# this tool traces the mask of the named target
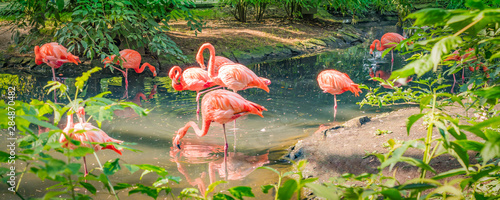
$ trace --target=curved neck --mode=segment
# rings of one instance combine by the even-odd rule
[[[208,67],[209,77],[212,78],[213,78],[217,76],[217,72],[215,72],[215,65],[214,67],[215,59],[215,51],[214,47],[210,44],[208,44],[207,47],[209,49],[210,55],[208,63]]]
[[[384,49],[383,50],[382,45],[381,43],[378,39],[373,42],[374,43],[376,48],[377,48],[378,51],[383,51]]]
[[[74,128],[73,115],[74,114],[70,114],[68,115],[67,116],[67,124],[65,129],[69,130],[70,129]]]
[[[198,51],[196,56],[196,60],[199,64],[202,69],[206,69],[206,67],[204,63],[204,58],[203,53],[206,48],[207,48],[208,44],[209,43],[206,43],[202,45]]]
[[[153,72],[153,75],[156,76],[156,71],[155,67],[151,65],[148,63],[143,63],[143,65],[139,68],[135,68],[133,69],[137,72],[135,73],[142,73],[145,69],[146,66],[149,67],[150,71]]]
[[[177,133],[176,137],[174,139],[173,144],[176,145],[180,144],[180,140],[186,135],[187,131],[190,127],[192,127],[198,137],[201,137],[207,134],[211,123],[211,120],[203,120],[203,125],[201,130],[196,123],[192,121],[189,122],[183,127],[178,130]]]
[[[177,83],[179,80],[180,76],[182,73],[182,69],[178,66],[173,66],[169,72],[169,76],[173,82]]]
[[[147,100],[146,96],[141,92],[139,92],[139,94],[138,92],[134,98],[134,101],[140,101],[141,97],[143,100]]]

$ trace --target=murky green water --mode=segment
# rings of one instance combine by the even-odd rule
[[[254,171],[256,167],[264,165],[279,169],[285,169],[291,166],[280,158],[286,153],[286,149],[301,139],[313,133],[321,124],[337,124],[360,115],[372,115],[378,112],[388,111],[366,106],[361,109],[355,103],[361,101],[366,91],[358,98],[349,92],[337,96],[338,102],[337,122],[333,122],[333,95],[322,93],[315,78],[322,69],[335,69],[347,73],[354,82],[376,86],[375,82],[370,80],[368,68],[376,65],[380,69],[390,71],[390,58],[375,60],[369,56],[368,51],[359,47],[353,47],[348,49],[323,53],[314,56],[295,58],[277,62],[263,63],[249,67],[255,71],[257,75],[271,79],[270,94],[257,88],[238,92],[245,98],[267,108],[263,118],[253,115],[243,117],[236,120],[236,136],[231,122],[228,126],[229,154],[228,179],[229,183],[219,186],[217,191],[239,185],[251,186],[256,196],[265,196],[258,186],[276,182],[274,173],[264,170]],[[130,110],[116,113],[116,120],[104,123],[102,129],[112,137],[123,141],[137,143],[132,147],[143,151],[139,153],[125,151],[121,157],[114,152],[105,150],[97,152],[102,162],[119,157],[122,163],[137,164],[153,164],[166,168],[171,175],[181,177],[183,181],[179,184],[171,183],[174,192],[177,196],[181,188],[190,187],[202,189],[207,187],[211,182],[224,179],[224,174],[222,169],[223,151],[222,125],[213,123],[206,137],[198,138],[191,129],[183,140],[184,148],[180,151],[173,149],[171,144],[174,132],[189,121],[196,121],[196,112],[195,92],[188,91],[177,92],[172,89],[168,77],[145,78],[139,76],[139,80],[130,80],[128,101],[133,101],[143,107],[152,110],[148,116],[139,118]],[[42,93],[43,87],[50,78],[48,73],[44,78],[26,74],[19,74],[15,76],[0,74],[3,91],[10,85],[18,86],[18,99],[27,100],[33,98],[38,99],[54,97]],[[115,77],[91,79],[85,89],[83,95],[89,97],[104,91],[111,91],[110,98],[119,100],[123,95],[124,89],[121,85],[121,73]],[[53,184],[49,181],[42,182],[31,174],[27,174],[22,180],[19,192],[26,197],[41,197],[45,192],[44,188]],[[140,183],[150,185],[157,176],[147,175],[139,181],[140,173],[130,175],[126,169],[112,177],[112,182]],[[102,185],[97,185],[99,190],[97,199],[112,199]],[[92,170],[98,167],[94,156],[87,156],[87,162]],[[118,195],[123,199],[139,199],[140,195],[128,196],[126,192],[122,192]],[[396,53],[394,69],[402,67],[402,58]],[[62,78],[67,85],[74,85],[74,77]],[[0,192],[3,196],[10,195],[4,185],[0,185]],[[6,144],[4,140],[0,144],[1,149],[5,148]],[[148,100],[140,99],[143,94]],[[25,164],[18,164],[20,170]]]

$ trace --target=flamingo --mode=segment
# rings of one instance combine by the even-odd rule
[[[477,59],[477,57],[473,55],[472,55],[475,49],[473,48],[469,48],[465,53],[464,55],[460,55],[459,51],[457,50],[456,50],[449,56],[445,59],[442,61],[460,61],[460,65],[464,62],[475,62]],[[476,70],[479,70],[479,67],[482,66],[484,72],[488,71],[487,67],[480,62],[477,65]],[[463,84],[465,79],[464,75],[465,71],[465,68],[463,68],[462,73],[462,84]],[[453,93],[453,89],[456,83],[456,79],[455,74],[453,74],[454,82],[451,90]],[[474,72],[474,68],[471,66],[468,67],[470,71]]]
[[[400,42],[406,39],[407,38],[405,38],[399,34],[390,32],[383,35],[380,41],[378,39],[374,40],[372,44],[370,46],[370,54],[372,54],[376,47],[378,51],[383,51],[388,48],[394,47],[395,46]],[[392,65],[394,61],[393,54],[393,50],[391,50],[391,72],[392,70]]]
[[[71,62],[77,65],[81,62],[78,57],[68,52],[64,46],[60,45],[56,42],[52,42],[42,45],[41,47],[37,46],[34,47],[35,59],[35,63],[38,65],[45,63],[52,68],[53,81],[56,81],[55,73],[55,69],[59,68],[65,63]],[[56,96],[56,91],[54,91],[54,99],[57,103]]]
[[[157,76],[156,68],[147,62],[142,64],[142,67],[141,64],[140,66],[142,57],[141,56],[137,51],[129,49],[125,49],[119,52],[121,59],[123,59],[123,68],[125,68],[125,71],[122,70],[114,66],[111,66],[114,68],[122,72],[125,78],[125,85],[126,91],[128,88],[128,69],[134,69],[136,73],[142,73],[145,69],[146,65],[150,70],[153,74],[153,76]],[[105,66],[109,63],[112,63],[115,58],[115,55],[114,55],[110,57],[106,57],[102,62],[106,65]],[[114,63],[115,64],[119,65],[120,64],[120,60],[119,60]]]
[[[196,58],[197,61],[202,69],[206,69],[206,67],[204,64],[204,62],[203,51],[211,46],[213,47],[214,46],[209,43],[205,43],[201,45],[197,53]],[[219,67],[226,64],[233,64],[235,63],[231,60],[225,57],[221,56],[215,56],[214,65],[215,71],[218,71]]]
[[[337,104],[336,95],[341,94],[348,90],[355,94],[355,96],[359,96],[359,93],[362,92],[359,88],[359,86],[352,81],[347,74],[331,69],[325,70],[319,73],[317,80],[320,87],[324,93],[329,93],[334,95],[334,119],[335,121],[337,110]]]
[[[210,56],[208,64],[208,70],[209,76],[215,84],[220,86],[229,88],[235,92],[249,88],[257,87],[269,92],[268,84],[269,85],[271,80],[259,77],[252,71],[245,66],[241,64],[235,63],[222,65],[217,71],[215,68],[215,49],[210,43],[206,43],[201,46],[207,48],[208,48],[210,52]]]
[[[369,68],[369,73],[370,77],[378,77],[384,80],[388,80],[390,77],[392,73],[381,70],[376,70],[375,74],[372,69],[373,68]],[[402,78],[398,79],[394,82],[394,86],[393,88],[391,85],[385,84],[380,84],[385,88],[390,89],[394,89],[394,87],[398,87],[405,85],[410,82],[412,81],[412,77],[408,78]]]
[[[197,95],[196,97],[197,107],[197,119],[199,112],[199,98],[201,94],[200,91],[211,87],[215,85],[210,79],[208,75],[207,71],[197,67],[191,67],[184,70],[184,73],[179,66],[175,66],[170,69],[169,76],[172,81],[172,86],[175,90],[179,91],[186,90],[196,91]]]
[[[223,125],[224,135],[224,144],[225,142],[224,150],[225,162],[226,160],[228,146],[225,127],[225,124],[247,114],[254,114],[263,117],[262,112],[268,110],[265,108],[255,103],[249,101],[245,99],[238,94],[227,90],[218,89],[207,93],[203,98],[201,107],[203,125],[201,130],[195,122],[191,121],[177,131],[172,143],[174,147],[180,148],[180,141],[185,135],[190,127],[193,128],[197,136],[201,137],[207,134],[211,123],[216,122]]]
[[[73,114],[67,115],[67,124],[63,131],[67,136],[74,140],[80,141],[82,146],[86,147],[90,147],[89,143],[101,143],[114,142],[120,144],[124,141],[114,139],[108,136],[105,132],[89,123],[85,123],[85,112],[83,107],[80,107],[77,112],[77,116],[80,122],[75,124],[73,122]],[[110,149],[116,152],[122,156],[121,149],[117,149],[114,145],[110,144],[105,147],[103,147],[98,144],[92,144],[94,151],[98,151],[102,149]],[[67,148],[74,149],[77,147],[70,142],[63,133],[58,141],[63,144],[62,147]],[[83,158],[84,163],[85,177],[88,173],[85,156]],[[77,132],[85,129],[85,132],[80,132]],[[73,131],[70,130],[73,129]]]

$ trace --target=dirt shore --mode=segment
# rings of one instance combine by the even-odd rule
[[[422,124],[422,119],[416,122],[411,129],[410,134],[407,134],[406,125],[406,119],[412,115],[420,113],[419,107],[410,107],[387,113],[385,113],[372,118],[366,117],[359,117],[346,122],[343,126],[331,127],[327,126],[321,127],[311,136],[298,142],[295,146],[291,147],[287,157],[293,160],[299,160],[306,159],[308,164],[305,170],[305,177],[319,177],[318,183],[328,181],[330,177],[338,177],[345,173],[351,173],[357,175],[364,173],[377,173],[380,162],[375,156],[367,156],[368,154],[376,152],[381,153],[385,153],[389,150],[383,145],[390,139],[397,141],[404,141],[413,140],[426,137],[427,129]],[[385,176],[393,176],[401,183],[419,177],[420,173],[419,168],[406,164],[401,163],[396,165],[395,170],[389,171],[388,167],[382,171]],[[455,168],[459,168],[460,164],[453,157],[446,155],[442,155],[433,159],[430,164],[438,173],[444,172]],[[406,152],[405,156],[422,159],[423,152],[415,149],[410,149]],[[458,114],[465,115],[464,109],[454,108],[453,113]],[[474,156],[476,152],[469,152],[471,164],[475,162]],[[481,139],[472,135],[468,135],[468,139],[477,140]],[[433,138],[441,137],[435,129]],[[469,111],[469,115],[474,113]]]

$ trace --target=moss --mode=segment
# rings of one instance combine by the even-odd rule
[[[314,39],[310,39],[306,42],[311,43],[317,45],[324,46],[328,46],[325,42],[319,39],[318,39],[312,38]]]

